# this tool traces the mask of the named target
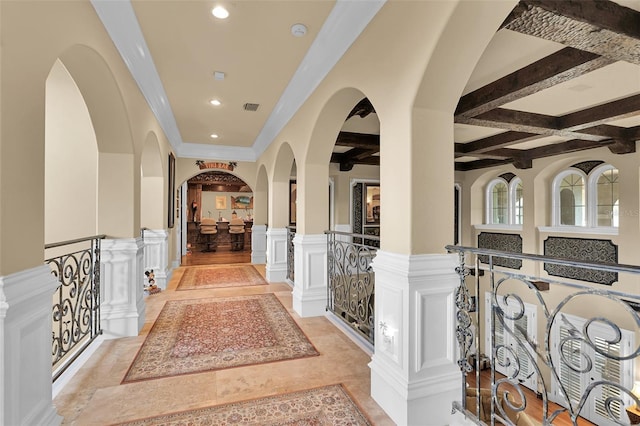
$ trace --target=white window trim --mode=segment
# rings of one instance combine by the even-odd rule
[[[615,169],[618,170],[612,164],[604,164],[597,167],[590,173],[587,190],[587,200],[594,200],[586,206],[588,206],[588,225],[593,228],[597,228],[597,183],[600,177],[604,172]],[[617,229],[617,227],[610,226],[612,227],[599,227],[602,228],[608,228]]]
[[[552,188],[552,227],[537,227],[541,232],[556,233],[600,234],[603,235],[618,235],[618,227],[600,227],[596,225],[597,211],[597,182],[602,173],[609,170],[618,168],[610,164],[602,164],[591,171],[588,176],[582,171],[578,169],[567,169],[557,174],[553,181]],[[562,180],[570,174],[577,174],[581,175],[586,185],[585,192],[585,211],[586,217],[585,226],[563,225],[560,222],[560,194],[559,187]]]
[[[537,227],[538,231],[542,233],[567,234],[586,234],[607,235],[618,236],[618,228],[612,227],[591,227],[593,228],[577,226],[562,225],[560,226],[549,226],[551,227],[543,226]]]
[[[522,225],[499,224],[476,224],[478,225],[474,225],[474,228],[478,230],[496,230],[498,231],[501,230],[520,231],[524,230]]]
[[[508,204],[509,224],[516,226],[522,226],[516,224],[516,201],[517,201],[516,197],[517,185],[520,184],[523,186],[523,193],[524,191],[524,186],[522,183],[522,178],[516,177],[511,180],[508,187],[509,191],[508,198]],[[524,222],[524,216],[523,219]]]
[[[491,181],[488,185],[484,195],[485,203],[485,218],[484,223],[488,225],[503,225],[499,223],[493,223],[493,189],[496,185],[500,184],[504,184],[507,188],[507,220],[509,220],[509,183],[501,177],[497,177]]]
[[[475,225],[476,228],[502,230],[522,230],[522,224],[515,224],[515,220],[516,210],[515,206],[516,198],[516,188],[518,183],[522,184],[521,178],[515,176],[509,183],[503,177],[497,177],[488,183],[485,192],[485,220],[483,225]],[[493,188],[500,183],[505,184],[507,188],[507,219],[508,223],[504,224],[493,223]]]
[[[553,193],[552,196],[552,226],[559,229],[570,228],[575,228],[584,229],[589,226],[563,225],[561,224],[560,213],[560,192],[559,188],[562,181],[566,176],[573,174],[577,174],[582,177],[585,186],[588,186],[588,177],[582,170],[576,169],[567,169],[557,174],[553,180],[552,189]],[[588,215],[588,205],[589,199],[588,188],[585,188],[585,215]]]

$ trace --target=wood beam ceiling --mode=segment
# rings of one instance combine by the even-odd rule
[[[507,104],[582,76],[619,61],[624,61],[640,65],[640,12],[607,0],[521,0],[504,22],[502,28],[563,44],[565,48],[461,97],[455,112],[455,123],[492,128],[503,131],[494,135],[465,143],[455,143],[455,158],[474,157],[478,160],[455,163],[456,170],[470,170],[511,163],[520,168],[530,168],[534,159],[606,146],[613,152],[620,154],[635,152],[636,141],[640,138],[640,126],[626,128],[609,124],[615,120],[640,115],[640,93],[559,116],[513,110],[503,106]],[[379,135],[340,132],[335,145],[352,148],[343,153],[334,153],[330,161],[340,163],[340,170],[351,170],[354,164],[379,164]],[[528,149],[515,149],[509,147],[549,136],[561,137],[569,140]],[[364,118],[375,110],[366,97],[352,109],[347,119],[357,115]]]
[[[640,95],[636,95],[559,116],[553,116],[502,108],[506,104],[578,77],[618,61],[640,64],[640,12],[606,0],[522,0],[505,21],[502,28],[565,44],[565,48],[462,97],[456,110],[455,122],[505,130],[497,135],[463,144],[456,144],[456,157],[469,156],[480,158],[475,161],[456,163],[456,170],[468,170],[489,167],[499,164],[512,163],[517,167],[531,167],[533,159],[605,146],[619,154],[635,152],[635,145],[640,135],[639,127],[627,128],[607,124],[613,120],[640,115]],[[565,142],[523,150],[507,149],[511,146],[545,136],[558,136],[571,139]]]

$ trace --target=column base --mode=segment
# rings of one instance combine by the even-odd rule
[[[268,282],[284,282],[287,277],[287,228],[271,228],[266,232],[267,240],[267,250],[266,255],[267,259],[266,266],[266,278]]]
[[[153,270],[154,274],[155,284],[161,289],[166,290],[169,276],[168,269],[168,232],[163,229],[155,230],[145,229],[143,238],[144,242],[144,267],[143,274],[147,271]]]
[[[327,304],[327,238],[325,234],[315,235],[306,235],[296,234],[294,238],[295,256],[295,280],[292,301],[294,311],[302,317],[321,316],[325,315]]]
[[[145,318],[145,306],[143,294],[144,290],[143,252],[144,245],[141,238],[132,239],[104,240],[101,246],[101,290],[102,294],[101,313],[101,322],[104,338],[112,338],[137,336],[144,324]]]
[[[455,255],[428,254],[424,255],[405,255],[386,252],[379,250],[372,264],[375,274],[375,351],[370,364],[371,372],[371,395],[395,422],[402,425],[424,425],[426,418],[431,426],[451,424],[452,403],[461,397],[461,373],[457,365],[457,355],[455,291],[459,283],[459,277],[456,273],[457,259]]]
[[[52,401],[52,299],[58,284],[49,266],[43,265],[0,278],[0,425],[59,425],[63,419],[57,414]]]
[[[251,240],[252,238],[251,245],[252,250],[251,257],[251,262],[254,264],[267,264],[266,248],[267,250],[267,229],[266,225],[253,225],[251,229]]]
[[[452,425],[452,402],[460,399],[461,392],[460,371],[450,371],[442,375],[419,381],[408,383],[400,377],[395,376],[393,372],[387,369],[377,361],[374,354],[373,360],[369,365],[371,369],[371,396],[397,425],[424,426],[427,418],[429,426]]]

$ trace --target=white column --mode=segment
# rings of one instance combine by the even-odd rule
[[[457,260],[456,255],[402,255],[379,251],[373,262],[375,274],[375,351],[370,364],[371,372],[371,395],[395,422],[402,425],[423,425],[428,418],[429,425],[446,425],[451,423],[452,401],[459,400],[461,392],[461,374],[457,366],[457,345],[455,336],[456,312],[454,292],[460,280],[455,271]]]
[[[287,228],[269,228],[266,233],[267,237],[266,264],[266,277],[268,282],[283,282],[286,280],[287,268]]]
[[[0,278],[0,425],[59,425],[62,420],[55,410],[52,401],[52,302],[57,283],[48,266],[44,265]]]
[[[153,270],[155,277],[155,284],[163,290],[167,289],[167,283],[170,276],[170,270],[168,266],[168,232],[163,229],[154,230],[146,229],[143,231],[144,251],[144,257],[143,280],[146,279],[144,272]]]
[[[294,238],[295,256],[295,283],[293,293],[293,310],[302,317],[320,316],[325,315],[327,302],[327,236],[323,234],[317,235],[306,235],[296,234]]]
[[[251,229],[252,229],[252,249],[251,260],[253,264],[267,264],[267,229],[266,225],[253,225]]]
[[[145,321],[145,306],[143,297],[144,283],[143,256],[144,244],[141,238],[130,239],[107,239],[102,241],[101,246],[101,323],[105,338],[111,338],[131,336],[137,336]]]

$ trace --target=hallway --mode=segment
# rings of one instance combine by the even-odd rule
[[[394,425],[370,396],[370,371],[367,365],[371,358],[324,317],[301,318],[291,310],[291,288],[285,283],[236,287],[175,291],[189,265],[175,269],[166,291],[146,297],[146,322],[138,337],[106,340],[74,377],[54,399],[54,404],[65,425],[107,425],[198,408],[254,399],[341,383],[373,425]],[[321,355],[304,358],[158,378],[122,384],[123,379],[166,302],[193,299],[216,298],[272,293],[276,296]],[[264,278],[264,265],[255,265]]]

